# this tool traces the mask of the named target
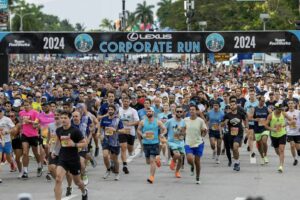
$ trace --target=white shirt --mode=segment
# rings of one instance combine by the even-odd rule
[[[6,134],[4,132],[11,130],[14,126],[15,128],[15,125],[10,118],[9,118],[5,116],[3,116],[0,120],[0,128],[4,129],[3,130],[3,134],[5,134],[3,137],[4,141],[6,142],[10,142],[11,140],[10,134]],[[0,141],[2,141],[2,138],[0,138]]]
[[[128,109],[124,110],[123,107],[120,107],[119,111],[119,115],[121,120],[123,123],[125,129],[126,128],[130,129],[130,135],[135,136],[136,132],[135,130],[135,126],[126,126],[124,123],[125,122],[135,122],[139,121],[139,119],[138,112],[134,109],[130,107]]]
[[[288,111],[287,114],[287,115],[295,120],[296,120],[296,128],[295,126],[293,127],[289,125],[287,127],[287,135],[290,136],[296,136],[300,135],[300,130],[299,132],[300,126],[300,112],[299,110],[295,110],[292,112]]]
[[[186,139],[185,141],[187,146],[188,144],[191,148],[196,147],[197,147],[204,142],[202,137],[201,134],[201,130],[203,129],[207,129],[207,127],[204,121],[204,120],[199,117],[193,120],[190,119],[190,117],[188,117],[184,119],[184,120],[186,124]]]

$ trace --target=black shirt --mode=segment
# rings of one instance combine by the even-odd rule
[[[230,134],[233,135],[243,136],[243,130],[242,121],[246,119],[246,116],[238,112],[237,114],[234,114],[230,112],[225,114],[224,120],[228,119],[228,123],[227,123],[229,131]],[[235,131],[237,131],[237,134],[232,133]]]
[[[84,137],[80,130],[78,128],[71,126],[69,129],[65,130],[61,127],[56,130],[57,136],[61,143],[61,147],[59,155],[59,159],[65,161],[75,160],[79,160],[78,148],[76,147],[64,147],[64,142],[65,142],[70,138],[75,143],[77,143],[84,139]]]
[[[274,102],[268,101],[266,103],[267,108],[272,110],[273,112],[275,108],[275,104],[278,102],[276,100],[272,101]]]
[[[243,98],[238,98],[237,100],[237,104],[240,104],[243,108],[247,100],[246,99],[242,97]]]
[[[137,102],[134,106],[131,102],[130,107],[131,107],[138,111],[139,110],[144,108],[144,106],[142,104],[138,103]]]

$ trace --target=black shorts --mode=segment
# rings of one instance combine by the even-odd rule
[[[51,152],[48,157],[48,161],[49,163],[47,164],[52,165],[58,165],[59,157],[57,156],[55,156],[54,160],[51,155]]]
[[[38,136],[32,137],[28,137],[24,135],[22,135],[21,138],[22,143],[27,143],[31,146],[37,147],[39,144],[39,140]]]
[[[220,131],[216,131],[209,129],[209,138],[212,138],[221,139],[221,136]]]
[[[119,137],[119,143],[128,143],[126,144],[133,146],[134,144],[135,138],[136,137],[131,135],[125,134],[120,134]]]
[[[272,144],[274,148],[278,148],[280,144],[281,145],[285,145],[287,140],[287,135],[284,135],[278,138],[276,137],[272,137],[271,135],[271,138]]]
[[[59,166],[63,167],[66,171],[71,173],[71,174],[75,176],[80,175],[81,171],[80,159],[79,161],[79,159],[66,161],[64,160],[60,160],[59,158],[57,166]]]
[[[296,144],[300,144],[300,136],[298,135],[296,136],[287,136],[287,142],[292,142],[292,141],[296,143]]]
[[[86,157],[88,153],[87,151],[80,151],[79,154],[79,156],[85,159],[86,159]]]
[[[120,153],[120,146],[112,146],[107,143],[103,142],[102,145],[102,150],[107,150],[112,154],[114,154],[118,156]]]
[[[152,157],[150,156],[154,157],[158,155],[159,155],[159,144],[143,144],[145,157],[148,158]]]
[[[20,137],[19,136],[17,137],[16,138],[12,140],[12,147],[14,150],[21,149],[22,151],[22,142]]]

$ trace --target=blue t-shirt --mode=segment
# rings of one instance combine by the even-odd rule
[[[210,130],[219,131],[220,124],[223,120],[224,116],[224,112],[220,111],[216,112],[215,111],[213,108],[212,110],[210,110],[207,114],[209,121],[209,128]]]
[[[168,142],[180,144],[184,144],[184,140],[182,140],[179,138],[177,138],[177,135],[174,139],[174,134],[175,134],[179,133],[182,128],[186,127],[186,125],[183,119],[182,119],[179,121],[178,122],[175,118],[171,118],[166,122],[165,126],[167,130],[168,138]]]
[[[110,145],[111,146],[116,147],[120,146],[119,141],[119,137],[117,133],[116,133],[112,135],[108,133],[107,127],[111,127],[117,130],[125,128],[124,127],[122,121],[118,118],[114,117],[116,118],[111,119],[107,116],[103,118],[102,119],[100,123],[101,128],[103,128],[101,134],[105,136],[104,137],[103,143],[106,143]]]
[[[142,119],[140,120],[144,119],[145,115],[146,117],[147,110],[146,112],[145,108],[138,110],[139,119]]]
[[[167,114],[163,112],[158,114],[158,119],[164,123],[164,124],[168,121],[169,117],[169,116],[171,113],[172,112],[167,113]]]
[[[108,113],[108,108],[109,104],[107,103],[103,103],[105,104],[102,104],[98,112],[98,115],[104,115]],[[119,109],[119,104],[114,104],[114,105],[116,108],[116,115],[118,113]]]

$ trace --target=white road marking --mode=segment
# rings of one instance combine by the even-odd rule
[[[73,195],[66,197],[62,198],[62,200],[70,200],[78,196],[78,195],[73,194]]]
[[[237,197],[233,200],[246,200],[246,198],[244,197]]]
[[[141,146],[139,142],[136,148],[135,147],[134,155],[127,158],[127,163],[133,162],[132,161],[133,159],[140,155],[140,153],[144,153],[142,152],[141,151]]]

